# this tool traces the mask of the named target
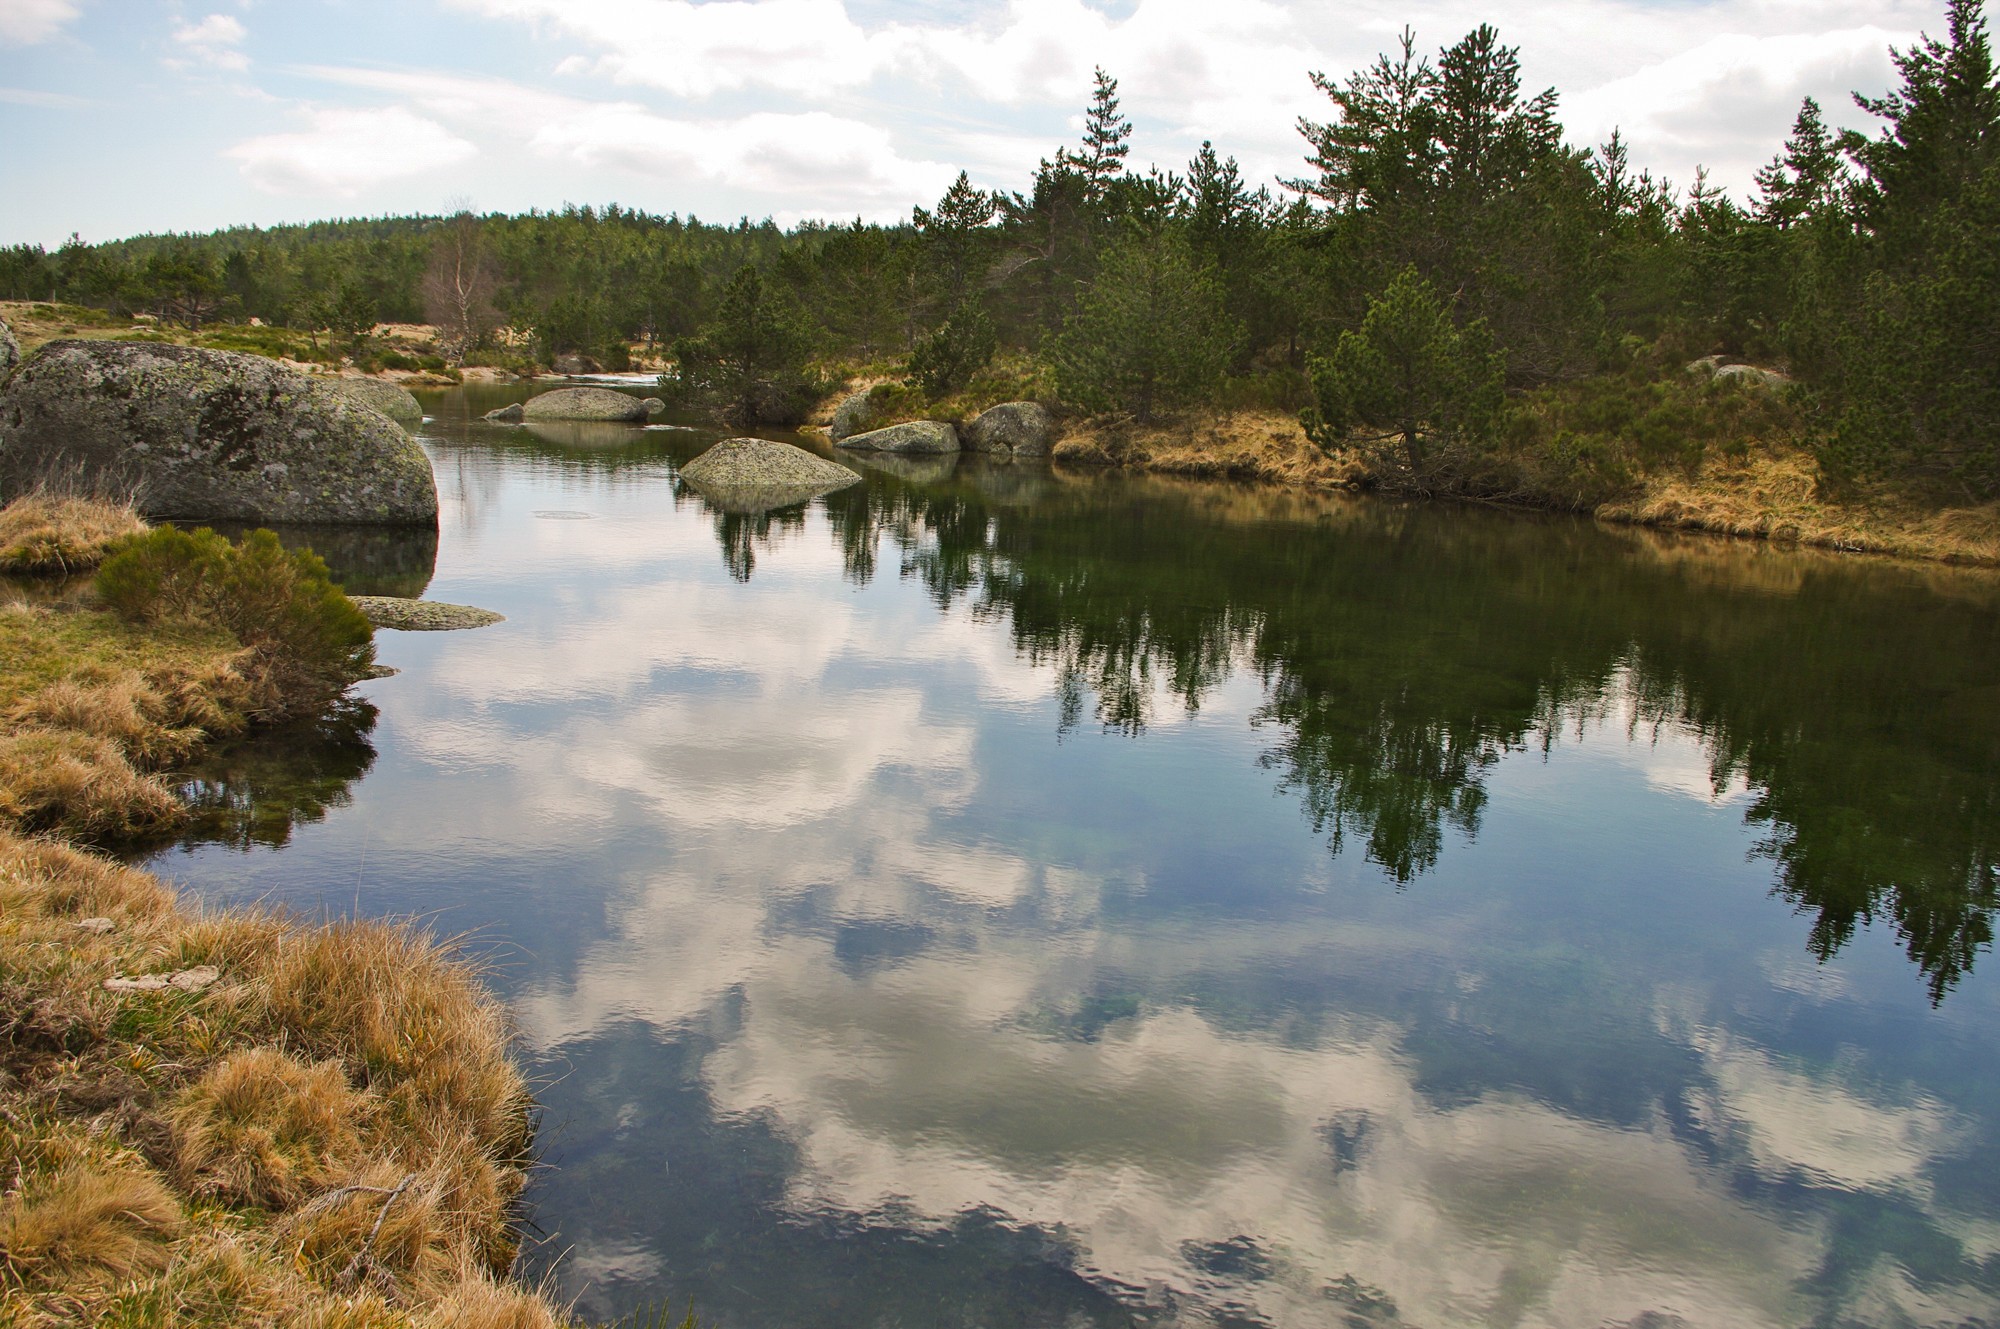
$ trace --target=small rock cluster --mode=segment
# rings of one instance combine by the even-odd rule
[[[1035,402],[1008,402],[990,408],[966,424],[962,430],[947,421],[911,421],[883,426],[878,423],[879,404],[871,393],[863,392],[844,398],[835,409],[830,436],[837,446],[856,450],[931,455],[969,451],[1009,457],[1048,456],[1054,437],[1054,423],[1046,408]]]

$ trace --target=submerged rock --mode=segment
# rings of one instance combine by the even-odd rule
[[[525,418],[524,404],[516,402],[487,412],[483,417],[486,421],[500,423],[519,423]]]
[[[10,327],[4,320],[0,320],[0,386],[4,384],[21,359],[20,347]]]
[[[417,599],[375,596],[351,596],[351,600],[373,627],[411,631],[434,631],[479,628],[504,621],[504,616],[496,612],[476,607]]]
[[[791,444],[756,438],[735,438],[721,441],[682,467],[679,473],[691,488],[715,506],[729,512],[752,513],[793,505],[858,484],[862,478],[857,473]]]
[[[413,426],[421,424],[423,417],[422,404],[401,384],[378,379],[344,377],[326,380],[329,386],[363,404],[374,408],[398,423]]]
[[[936,421],[911,421],[838,439],[837,445],[844,448],[902,453],[933,454],[957,452],[961,447],[956,428],[949,423]]]
[[[559,389],[535,396],[524,403],[524,418],[531,420],[641,421],[649,414],[642,400],[607,388],[597,387],[578,387]]]
[[[1049,453],[1054,437],[1053,422],[1047,410],[1037,402],[1006,402],[989,408],[968,424],[964,432],[964,446],[970,451],[1018,456],[1043,456]]]
[[[263,357],[157,343],[63,340],[47,344],[21,365],[0,396],[0,488],[18,489],[59,471],[76,472],[84,482],[130,492],[148,515],[254,522],[437,524],[437,494],[428,458],[413,437],[383,415],[305,374]]]

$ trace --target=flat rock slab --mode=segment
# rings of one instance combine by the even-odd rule
[[[525,420],[606,421],[643,422],[649,414],[644,400],[604,387],[576,387],[555,390],[532,397],[522,406]]]
[[[959,452],[961,445],[956,428],[948,422],[930,421],[912,421],[842,438],[835,444],[841,448],[912,454],[941,454]]]
[[[418,441],[386,416],[304,373],[263,357],[159,343],[57,340],[27,358],[0,393],[0,488],[24,487],[51,473],[74,471],[87,482],[133,493],[141,510],[151,516],[256,522],[436,525],[438,499],[429,461]]]
[[[417,599],[377,596],[352,596],[351,600],[373,627],[410,631],[439,631],[478,628],[504,621],[504,615],[477,607]]]
[[[197,992],[213,985],[220,977],[219,970],[213,966],[198,966],[168,974],[154,974],[131,977],[120,975],[104,980],[102,986],[107,990],[119,992],[155,992],[166,991]]]

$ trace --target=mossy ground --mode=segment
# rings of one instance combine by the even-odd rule
[[[508,1283],[532,1138],[533,1100],[512,1055],[505,1013],[462,956],[415,927],[378,922],[317,923],[266,911],[213,912],[192,907],[157,879],[66,842],[71,837],[117,839],[171,818],[179,803],[154,773],[254,717],[254,692],[242,667],[248,648],[223,629],[128,622],[77,595],[16,590],[0,609],[0,1325],[553,1328],[568,1320],[541,1292]],[[107,980],[177,976],[175,983],[107,987]]]

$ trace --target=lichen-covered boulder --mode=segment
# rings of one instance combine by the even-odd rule
[[[437,494],[429,460],[414,438],[382,414],[289,367],[263,357],[156,343],[62,340],[44,346],[21,365],[0,396],[0,491],[24,488],[51,474],[66,473],[133,494],[140,509],[151,515],[255,522],[437,524]]]
[[[499,423],[521,423],[525,417],[524,404],[516,402],[488,411],[482,417],[487,421]]]
[[[876,399],[870,390],[845,396],[835,407],[829,432],[830,439],[839,442],[849,437],[876,429],[883,423]]]
[[[643,400],[611,389],[598,387],[578,387],[559,389],[535,396],[524,404],[524,417],[532,420],[644,421],[648,413]]]
[[[1049,453],[1054,437],[1053,421],[1045,408],[1035,402],[1009,402],[994,406],[983,412],[968,424],[964,432],[964,446],[969,451],[1017,456],[1043,456]]]
[[[800,503],[860,483],[861,477],[851,470],[790,444],[758,438],[734,438],[721,441],[680,468],[680,478],[714,506],[730,512],[755,513]]]
[[[418,399],[400,384],[379,379],[342,377],[326,380],[328,385],[365,405],[371,406],[401,424],[416,426],[422,423],[423,411]]]
[[[903,453],[936,454],[960,451],[961,446],[956,428],[948,422],[930,421],[911,421],[838,439],[837,446],[853,449]]]
[[[4,320],[0,320],[0,386],[4,384],[21,359],[20,347],[10,327]]]
[[[667,409],[665,401],[658,397],[649,397],[642,399],[641,404],[645,407],[648,417],[660,414]]]

